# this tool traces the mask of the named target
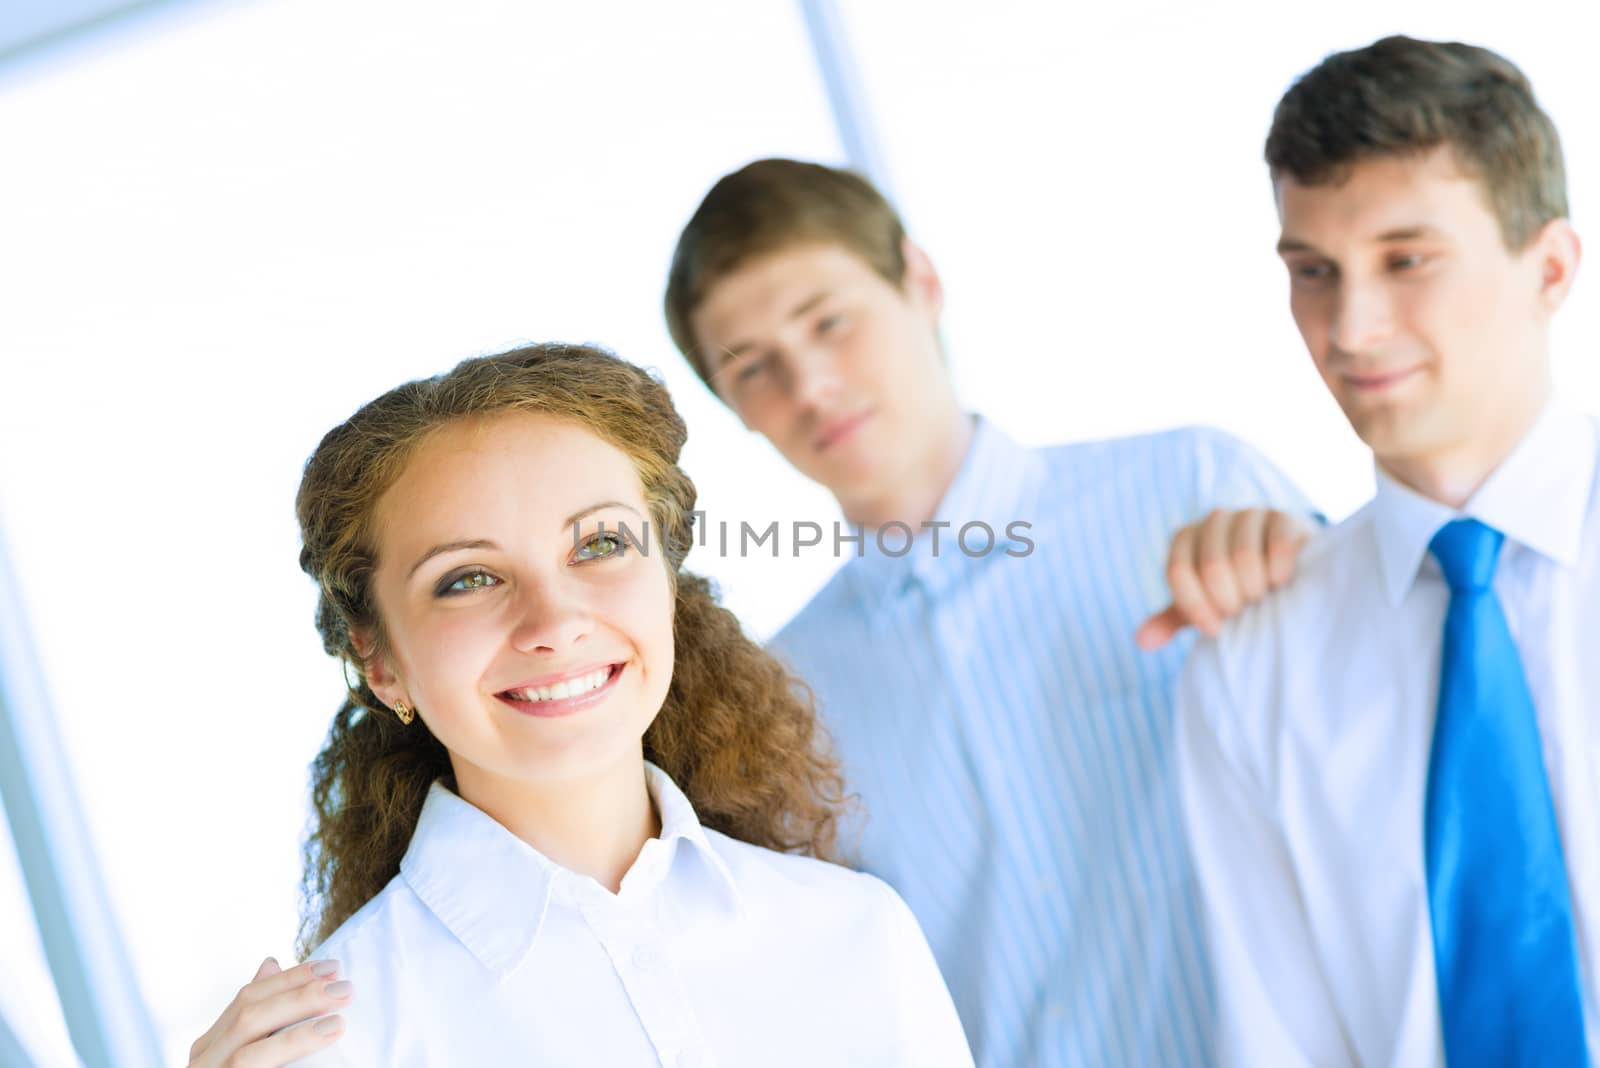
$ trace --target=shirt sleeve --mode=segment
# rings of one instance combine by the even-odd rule
[[[877,878],[872,878],[884,899],[887,933],[893,950],[896,1012],[901,1058],[896,1064],[937,1068],[972,1068],[974,1060],[950,995],[929,946],[910,909],[894,890]]]
[[[1280,470],[1257,450],[1229,434],[1213,429],[1197,430],[1196,464],[1199,505],[1195,519],[1216,508],[1233,510],[1265,507],[1292,514],[1313,517],[1318,523],[1326,521],[1306,495]]]
[[[1357,1062],[1336,1015],[1330,1010],[1333,1002],[1318,959],[1288,847],[1234,736],[1226,729],[1235,714],[1216,641],[1197,644],[1181,684],[1178,699],[1178,759],[1187,830],[1204,905],[1217,998],[1218,1064],[1225,1066],[1355,1066]]]

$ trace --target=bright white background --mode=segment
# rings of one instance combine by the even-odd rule
[[[299,466],[324,431],[387,386],[523,340],[595,340],[663,371],[693,431],[686,461],[712,520],[833,519],[832,504],[739,427],[681,364],[660,321],[660,290],[676,231],[715,177],[748,159],[772,153],[838,160],[840,151],[799,16],[787,0],[551,5],[465,0],[445,7],[324,0],[213,0],[163,11],[93,41],[0,72],[0,508],[91,831],[145,992],[173,1063],[269,951],[287,960],[294,928],[306,770],[342,688],[311,627],[312,590],[297,568],[292,502]],[[1030,442],[1065,441],[1203,421],[1233,430],[1273,456],[1335,517],[1351,511],[1371,489],[1369,464],[1310,369],[1287,315],[1261,144],[1277,95],[1325,53],[1396,31],[1485,42],[1524,65],[1564,135],[1579,231],[1600,199],[1600,138],[1587,110],[1600,95],[1586,3],[1348,3],[1304,17],[1279,4],[1130,3],[1085,11],[1016,2],[984,6],[899,1],[843,5],[899,204],[946,279],[949,358],[966,399]],[[64,1038],[12,859],[0,849],[0,1009],[54,1064]],[[833,570],[831,558],[723,560],[701,549],[695,557],[758,636],[769,636]],[[1600,328],[1592,279],[1582,277],[1560,325],[1559,383],[1570,401],[1600,411]]]

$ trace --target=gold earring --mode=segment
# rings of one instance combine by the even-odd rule
[[[415,711],[402,700],[394,702],[393,709],[396,716],[403,725],[409,725],[413,720],[415,716]]]

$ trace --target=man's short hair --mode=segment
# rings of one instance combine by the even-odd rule
[[[756,161],[723,177],[711,188],[681,233],[669,272],[664,302],[669,331],[676,345],[704,380],[708,378],[708,362],[697,350],[689,320],[711,289],[720,280],[754,258],[806,243],[839,245],[855,255],[897,288],[903,283],[906,267],[903,249],[904,227],[894,208],[867,180],[849,171],[801,161],[774,158]]]
[[[1305,186],[1343,182],[1350,166],[1373,157],[1421,154],[1448,144],[1464,171],[1482,182],[1508,249],[1523,250],[1549,220],[1568,216],[1564,162],[1556,127],[1536,101],[1529,81],[1514,64],[1492,51],[1476,46],[1391,36],[1360,49],[1333,54],[1298,79],[1279,101],[1264,151],[1275,184],[1286,176]]]

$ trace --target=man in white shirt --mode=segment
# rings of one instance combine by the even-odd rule
[[[1567,213],[1559,138],[1519,70],[1483,48],[1391,38],[1323,60],[1280,101],[1266,147],[1283,231],[1278,249],[1291,275],[1291,311],[1322,378],[1377,462],[1376,499],[1307,547],[1294,585],[1239,617],[1193,655],[1179,695],[1179,760],[1189,833],[1206,905],[1219,998],[1221,1063],[1257,1065],[1584,1065],[1600,1047],[1594,968],[1600,965],[1600,723],[1600,542],[1600,426],[1552,400],[1549,323],[1570,289],[1581,253]]]

